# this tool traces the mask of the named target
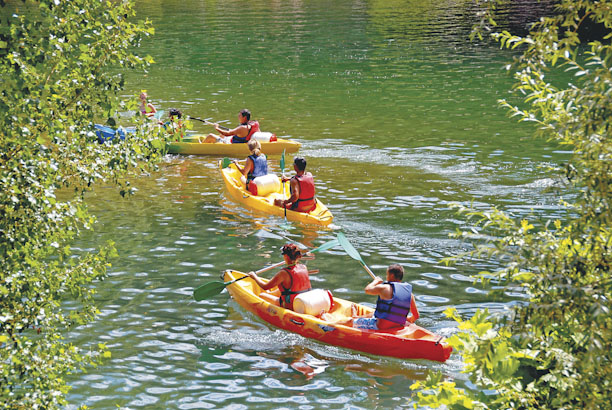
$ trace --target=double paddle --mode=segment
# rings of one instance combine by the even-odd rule
[[[189,119],[196,120],[204,123],[208,125],[214,125],[216,124],[211,122],[207,119],[202,119],[194,117],[189,116]],[[220,126],[218,127],[226,131],[229,131],[229,128],[218,125]]]
[[[209,282],[195,289],[193,293],[193,297],[195,301],[200,301],[220,293],[227,286],[237,281],[250,277],[247,275],[231,281],[225,282],[217,281]],[[339,243],[338,239],[334,239],[308,252],[313,253],[330,249],[338,245]],[[255,272],[257,274],[279,267],[286,263],[283,261],[263,268]]]
[[[354,247],[348,240],[342,232],[337,234],[337,239],[339,243],[349,256],[354,259],[360,262],[370,276],[375,280],[375,276],[369,267],[366,265],[358,251]]]

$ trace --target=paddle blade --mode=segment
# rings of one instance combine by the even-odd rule
[[[330,241],[329,241],[310,251],[309,252],[311,253],[324,251],[335,247],[339,245],[339,241],[338,239],[334,239]]]
[[[283,152],[281,156],[280,162],[281,174],[284,174],[285,162],[285,150],[283,150]]]
[[[200,286],[193,291],[193,297],[195,301],[200,301],[219,294],[227,285],[223,282],[217,281],[213,281]]]
[[[230,165],[232,161],[227,157],[224,157],[222,161],[222,168],[226,168]]]
[[[359,253],[348,240],[342,232],[341,232],[337,234],[337,238],[339,242],[339,243],[344,249],[349,256],[354,259],[363,263],[362,257]]]
[[[340,244],[344,249],[349,256],[354,259],[360,262],[369,275],[374,279],[375,277],[374,273],[371,270],[365,263],[359,253],[348,240],[342,232],[337,234],[337,238]]]

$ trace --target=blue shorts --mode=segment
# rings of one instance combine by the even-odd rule
[[[378,330],[377,323],[377,318],[373,317],[369,317],[371,318],[357,318],[353,320],[353,326],[354,328],[370,330]]]

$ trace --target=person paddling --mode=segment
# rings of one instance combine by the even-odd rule
[[[215,143],[219,142],[228,143],[247,143],[255,132],[259,131],[259,125],[258,121],[250,121],[251,114],[248,109],[243,109],[238,113],[239,126],[233,129],[229,130],[220,127],[218,123],[213,124],[214,128],[222,135],[220,136],[211,133],[204,139],[204,143]]]
[[[296,157],[294,160],[294,170],[296,171],[296,175],[290,178],[283,177],[282,182],[290,181],[290,198],[286,200],[275,198],[274,205],[299,212],[308,213],[316,208],[315,190],[314,179],[310,172],[305,172],[307,161],[301,157]]]
[[[276,288],[275,293],[263,292],[259,294],[262,299],[285,308],[293,310],[293,301],[298,294],[312,290],[307,267],[297,261],[303,256],[295,244],[286,244],[280,249],[286,263],[286,267],[281,270],[271,279],[267,282],[262,281],[255,272],[249,272],[246,274],[250,277],[265,291]]]
[[[357,307],[354,303],[352,306],[352,318],[345,320],[332,322],[335,324],[340,324],[355,327],[353,328],[372,330],[391,330],[404,327],[407,322],[413,323],[420,317],[417,307],[411,284],[401,282],[404,274],[404,270],[402,266],[398,264],[392,264],[387,268],[385,281],[379,277],[377,277],[365,287],[365,293],[378,296],[374,317],[366,316],[361,317],[357,315]],[[331,322],[331,316],[324,314],[322,318]]]
[[[250,181],[257,177],[268,175],[268,170],[267,159],[266,155],[261,152],[261,144],[256,140],[250,140],[247,145],[251,153],[245,160],[245,166],[241,167],[236,159],[232,161],[241,173],[241,181],[247,188]]]

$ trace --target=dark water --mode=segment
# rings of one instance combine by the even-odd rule
[[[502,313],[524,296],[515,293],[495,301],[468,276],[497,267],[493,262],[476,260],[446,267],[439,259],[467,250],[469,246],[448,237],[467,223],[449,207],[454,202],[501,208],[518,216],[537,215],[544,220],[557,215],[557,198],[544,191],[554,183],[540,166],[562,161],[565,154],[556,147],[531,137],[532,129],[511,120],[495,101],[507,97],[513,79],[503,67],[512,57],[494,45],[468,43],[472,11],[455,2],[391,1],[190,1],[139,1],[138,12],[153,21],[157,35],[142,46],[158,62],[144,75],[129,74],[127,96],[146,89],[157,108],[176,107],[193,116],[235,122],[238,111],[247,106],[265,130],[300,141],[311,172],[316,176],[318,195],[336,215],[332,229],[294,224],[287,228],[281,219],[255,214],[231,202],[224,193],[216,158],[168,156],[157,173],[136,178],[137,196],[127,202],[112,188],[98,187],[88,200],[99,221],[95,234],[82,239],[77,250],[87,251],[112,238],[121,256],[115,260],[108,279],[99,286],[100,320],[73,333],[72,339],[82,347],[107,342],[113,359],[72,379],[71,404],[97,408],[197,409],[214,408],[408,408],[412,383],[436,369],[465,386],[458,354],[444,364],[375,357],[320,344],[270,327],[244,312],[226,293],[199,303],[190,300],[193,288],[217,278],[224,269],[254,270],[281,259],[278,251],[286,236],[309,246],[320,245],[342,230],[379,276],[390,263],[401,263],[406,269],[405,279],[413,284],[421,314],[420,325],[447,336],[457,329],[441,312],[452,306],[467,318],[479,307]],[[312,279],[315,286],[330,289],[339,297],[373,303],[362,291],[370,276],[340,249],[318,255],[308,266],[322,270]],[[196,132],[209,132],[213,129],[196,123]],[[278,157],[271,157],[271,166],[278,172]]]

